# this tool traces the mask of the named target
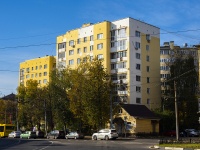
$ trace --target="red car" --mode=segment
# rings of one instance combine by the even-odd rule
[[[171,131],[167,131],[162,134],[165,136],[170,136],[171,137],[176,136],[176,131],[174,130],[169,130]]]

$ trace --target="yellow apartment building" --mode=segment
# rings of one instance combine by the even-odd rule
[[[27,81],[31,79],[36,80],[38,81],[39,85],[40,86],[44,86],[49,82],[50,78],[50,74],[54,67],[55,69],[56,65],[56,60],[55,56],[50,56],[46,55],[45,57],[39,57],[34,59],[23,61],[25,62],[20,63],[20,71],[19,80],[19,84],[26,86]]]
[[[95,56],[99,59],[103,59],[103,65],[110,73],[112,81],[115,85],[115,95],[112,95],[115,102],[121,102],[127,104],[138,104],[145,105],[151,109],[158,108],[160,105],[161,94],[160,85],[160,30],[159,28],[141,21],[131,18],[126,18],[112,22],[108,21],[99,22],[95,24],[88,23],[77,29],[69,30],[64,34],[57,37],[56,60],[57,69],[62,69],[67,67],[76,68],[83,59],[83,62],[87,56],[91,61]]]

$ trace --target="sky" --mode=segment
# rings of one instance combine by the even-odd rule
[[[129,17],[142,21],[160,28],[160,46],[165,42],[174,41],[176,45],[182,46],[185,42],[190,46],[195,45],[200,43],[200,4],[198,0],[117,0],[0,0],[0,97],[16,92],[19,80],[19,64],[27,60],[45,56],[46,55],[56,55],[56,37],[66,33],[66,31],[79,28],[85,23],[97,23],[105,20],[109,21],[113,21]]]

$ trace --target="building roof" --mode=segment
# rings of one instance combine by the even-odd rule
[[[10,100],[15,101],[16,99],[16,95],[12,93],[10,94],[5,96],[0,99],[5,100]]]
[[[137,118],[141,118],[156,119],[161,119],[158,117],[144,105],[130,104],[122,104],[121,107],[130,115]]]

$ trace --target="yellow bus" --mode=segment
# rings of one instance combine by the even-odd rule
[[[15,130],[15,125],[11,124],[0,124],[0,137],[8,137],[8,134],[13,131]]]

